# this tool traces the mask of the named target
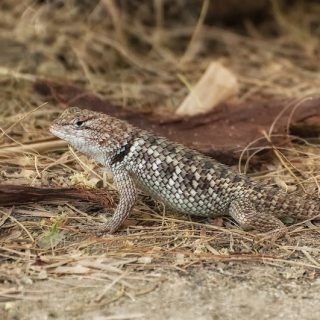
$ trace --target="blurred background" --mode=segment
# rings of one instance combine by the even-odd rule
[[[278,96],[298,96],[316,93],[319,87],[319,60],[320,6],[318,1],[296,0],[292,1],[276,0],[239,1],[233,0],[192,1],[186,0],[121,1],[111,0],[76,0],[28,1],[2,0],[0,4],[0,32],[1,48],[0,55],[2,99],[21,84],[12,84],[13,78],[5,77],[6,73],[18,72],[15,77],[33,80],[39,77],[75,83],[88,90],[99,94],[122,106],[135,108],[164,107],[170,110],[176,109],[189,91],[188,84],[193,84],[199,79],[210,62],[219,61],[235,73],[240,85],[239,99],[245,99],[254,94]]]

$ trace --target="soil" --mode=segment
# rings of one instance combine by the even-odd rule
[[[101,302],[94,301],[105,289],[104,285],[93,280],[84,280],[67,277],[60,281],[52,280],[40,282],[30,286],[34,292],[42,292],[42,298],[29,301],[13,301],[2,306],[2,319],[122,319],[153,319],[157,320],[170,319],[197,319],[201,320],[222,319],[307,319],[319,319],[320,315],[319,302],[320,279],[307,280],[303,276],[295,278],[294,274],[300,272],[291,268],[283,268],[258,265],[230,267],[224,264],[204,268],[197,268],[186,274],[182,274],[178,272],[170,273],[157,272],[156,276],[163,279],[152,291],[139,295],[121,298],[115,302],[106,303],[111,297],[106,296]]]

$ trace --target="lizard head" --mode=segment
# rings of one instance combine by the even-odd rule
[[[132,131],[132,126],[125,122],[102,113],[95,112],[90,110],[73,107],[65,110],[52,124],[49,130],[54,135],[66,141],[78,150],[95,158],[102,162],[101,157],[110,157],[122,147],[130,137],[130,131]]]
[[[80,147],[82,145],[92,143],[93,137],[97,135],[95,133],[98,124],[96,119],[98,119],[96,114],[87,110],[82,110],[79,108],[73,107],[65,110],[52,124],[49,131],[58,137],[68,142],[72,145],[76,147]]]

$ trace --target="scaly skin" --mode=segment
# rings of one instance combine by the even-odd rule
[[[300,219],[307,219],[318,214],[320,210],[320,200],[299,198],[287,194],[279,189],[269,187],[253,181],[246,176],[235,172],[226,166],[212,159],[186,147],[132,126],[126,122],[104,114],[77,108],[69,108],[52,124],[50,131],[60,138],[65,140],[80,151],[92,157],[110,170],[114,176],[120,196],[120,200],[112,218],[106,223],[92,227],[98,233],[113,233],[118,229],[131,212],[137,198],[136,186],[140,188],[155,198],[160,200],[173,209],[188,214],[209,217],[214,217],[218,215],[229,215],[244,229],[255,229],[261,232],[265,232],[285,228],[279,217],[291,216]]]

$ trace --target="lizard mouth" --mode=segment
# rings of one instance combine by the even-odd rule
[[[64,136],[62,132],[57,129],[56,126],[52,125],[51,127],[50,125],[49,131],[54,135],[62,139],[63,139]]]

